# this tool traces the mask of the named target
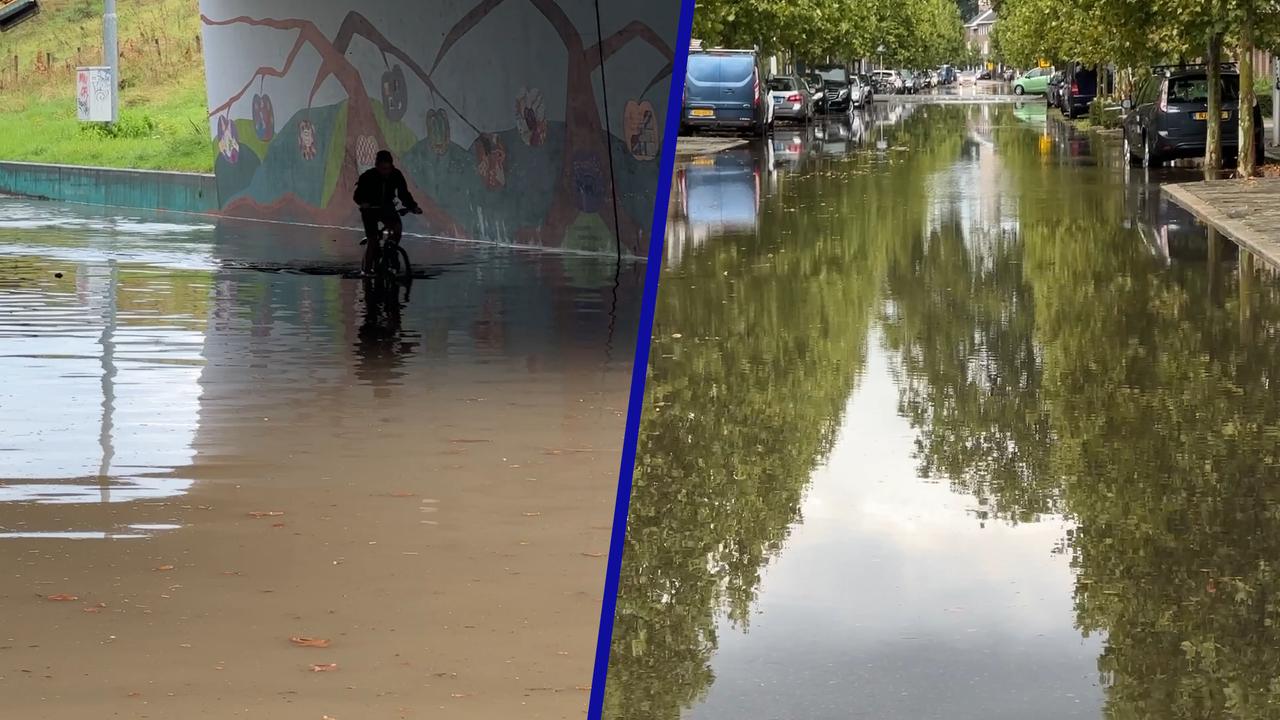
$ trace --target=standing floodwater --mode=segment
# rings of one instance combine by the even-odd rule
[[[768,143],[682,163],[675,177],[667,265],[659,294],[649,387],[615,629],[607,715],[630,720],[848,720],[1271,717],[1278,700],[1280,576],[1280,477],[1275,450],[1280,439],[1280,283],[1161,198],[1158,183],[1195,177],[1195,171],[1130,171],[1113,145],[1067,129],[1037,104],[966,106],[899,105],[847,121],[779,131]]]
[[[49,720],[96,718],[397,718],[421,711],[454,718],[575,717],[587,702],[636,324],[639,266],[616,261],[407,239],[418,272],[408,303],[371,303],[360,281],[347,276],[359,266],[358,233],[321,234],[315,229],[228,221],[212,224],[0,199],[0,576],[0,716]]]

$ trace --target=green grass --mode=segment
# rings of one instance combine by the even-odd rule
[[[94,166],[210,172],[215,155],[208,128],[203,63],[199,47],[198,0],[155,0],[121,3],[119,24],[122,62],[121,122],[111,127],[81,123],[76,119],[74,69],[78,64],[99,64],[101,55],[101,0],[43,0],[44,12],[0,37],[0,110],[0,159]],[[19,57],[19,76],[13,76],[12,65],[14,55]],[[51,54],[52,65],[44,60]]]

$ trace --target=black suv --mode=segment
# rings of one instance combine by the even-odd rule
[[[1058,96],[1059,105],[1064,115],[1069,118],[1088,113],[1090,105],[1097,96],[1098,82],[1098,73],[1096,69],[1073,64],[1066,72],[1062,74]]]
[[[1203,157],[1207,142],[1207,105],[1208,81],[1205,66],[1153,67],[1153,74],[1140,83],[1133,98],[1124,100],[1125,114],[1123,124],[1125,151],[1131,163],[1152,168],[1172,159]],[[1226,66],[1221,73],[1222,153],[1225,158],[1233,158],[1238,155],[1239,102],[1239,76],[1233,66]],[[1252,110],[1256,135],[1255,146],[1260,161],[1263,153],[1263,135],[1261,109],[1255,104]]]
[[[813,70],[822,78],[825,96],[821,105],[824,113],[847,113],[851,111],[856,101],[853,97],[852,78],[847,68],[842,65],[818,65]]]

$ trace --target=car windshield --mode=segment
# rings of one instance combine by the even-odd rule
[[[827,69],[821,69],[817,72],[823,80],[829,82],[837,82],[843,85],[846,81],[846,71],[842,68],[831,68]]]
[[[751,77],[754,70],[754,60],[750,55],[744,54],[733,55],[725,54],[691,54],[688,60],[688,74],[695,79],[702,82],[739,82]]]
[[[1168,102],[1172,104],[1203,104],[1208,102],[1208,81],[1206,77],[1192,77],[1171,78],[1169,82],[1167,96]],[[1227,76],[1222,79],[1222,101],[1229,102],[1238,100],[1239,78],[1234,76]]]
[[[772,91],[791,91],[799,89],[794,79],[787,77],[776,77],[768,79],[768,88]]]
[[[899,73],[905,80],[910,80],[912,77],[912,73],[908,70],[900,70]]]

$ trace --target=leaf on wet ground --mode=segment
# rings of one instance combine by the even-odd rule
[[[306,637],[304,636],[290,637],[290,640],[295,646],[313,648],[328,648],[332,642],[328,639]]]
[[[326,664],[314,664],[310,666],[310,671],[315,673],[324,672],[330,672],[338,669],[338,665],[335,663],[330,663]]]
[[[457,444],[475,444],[490,443],[494,441],[487,439],[454,438],[450,438],[449,442]]]
[[[71,594],[60,593],[46,596],[46,600],[56,602],[67,602],[79,600],[79,596]]]
[[[594,558],[598,558],[605,557],[605,553],[595,552],[584,552],[580,554],[585,557]]]
[[[280,517],[285,515],[285,513],[281,511],[252,511],[246,514],[250,517],[257,519],[275,517]]]
[[[175,565],[166,564],[154,568],[153,570],[157,572],[164,572],[171,571],[175,569]]]
[[[542,513],[540,512],[525,512],[522,514],[526,517],[537,517],[542,515]]]

